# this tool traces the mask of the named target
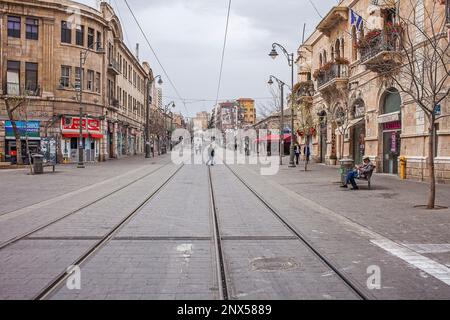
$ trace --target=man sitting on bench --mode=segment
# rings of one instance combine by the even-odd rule
[[[363,161],[365,162],[361,165],[359,166],[356,166],[354,170],[348,173],[345,184],[340,187],[343,188],[348,188],[348,183],[351,183],[352,187],[352,190],[359,190],[359,188],[356,183],[355,179],[366,179],[370,176],[373,171],[375,167],[370,160],[370,158],[366,157],[365,157]]]

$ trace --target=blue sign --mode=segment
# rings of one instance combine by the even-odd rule
[[[26,139],[27,137],[30,139],[35,140],[39,140],[40,138],[40,121],[27,121],[29,122],[21,121],[16,121],[15,123],[21,137],[21,139]],[[9,139],[15,139],[13,128],[11,121],[6,121],[5,124],[6,138]]]
[[[441,105],[439,104],[435,106],[435,114],[436,116],[440,116],[441,114]]]

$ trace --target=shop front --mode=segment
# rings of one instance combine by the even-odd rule
[[[381,133],[382,139],[381,144],[383,171],[383,173],[392,174],[398,174],[399,163],[398,163],[401,150],[401,135],[402,131],[401,112],[401,98],[399,93],[396,89],[392,88],[387,90],[382,101],[382,114],[378,118],[378,122],[381,127]]]
[[[61,121],[62,139],[62,151],[65,163],[73,163],[78,162],[79,158],[80,134],[80,117],[63,116]],[[81,141],[84,152],[84,162],[94,162],[99,160],[100,150],[100,142],[104,137],[101,130],[101,124],[100,120],[89,118],[84,118],[82,121],[82,141]]]
[[[40,143],[41,139],[40,134],[40,121],[16,121],[15,123],[20,136],[21,142],[21,147],[22,159],[24,164],[28,164],[30,156],[35,153],[39,153],[40,149]],[[5,121],[5,161],[15,164],[17,163],[17,145],[11,121]],[[30,153],[28,155],[27,149]],[[26,147],[28,142],[28,148]]]

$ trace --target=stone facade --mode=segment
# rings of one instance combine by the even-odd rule
[[[360,162],[363,156],[368,156],[376,163],[378,173],[399,174],[400,157],[406,157],[406,178],[425,181],[429,178],[427,164],[429,135],[428,130],[429,125],[421,108],[392,81],[387,81],[369,64],[377,58],[367,54],[357,43],[372,30],[379,29],[384,30],[391,21],[396,21],[395,14],[406,15],[410,7],[403,3],[400,7],[390,7],[390,1],[379,1],[379,6],[373,6],[369,0],[350,1],[343,0],[327,14],[317,27],[315,32],[299,47],[297,61],[299,86],[313,80],[314,90],[312,101],[312,113],[315,118],[315,131],[309,137],[312,144],[313,156],[316,161],[336,165],[337,159],[348,158]],[[439,121],[437,133],[436,174],[440,183],[449,183],[450,155],[450,118],[444,118]],[[382,53],[384,58],[394,63],[403,57],[401,51],[393,46],[388,54]],[[450,105],[448,97],[441,104],[441,114],[450,114]],[[356,20],[361,16],[362,26],[359,31],[351,21],[352,11],[356,14]],[[438,2],[435,10],[439,16],[445,17],[445,4]],[[431,0],[418,0],[416,5],[420,8],[422,4],[430,9],[433,4]],[[305,93],[297,92],[301,98]]]
[[[5,124],[8,119],[4,99],[19,95],[24,100],[23,107],[14,116],[16,120],[40,121],[40,136],[56,137],[58,148],[58,162],[74,162],[78,160],[77,149],[79,135],[73,132],[68,133],[66,125],[79,122],[80,106],[80,60],[82,60],[82,97],[81,102],[83,119],[87,119],[87,123],[98,120],[99,126],[93,134],[90,128],[85,128],[84,139],[85,161],[102,161],[123,156],[144,153],[146,108],[149,90],[154,94],[154,83],[149,87],[149,81],[153,76],[150,66],[146,63],[141,64],[137,57],[124,44],[121,26],[117,17],[111,6],[102,1],[98,10],[78,3],[66,0],[32,1],[0,0],[0,67],[0,153],[5,161],[9,150],[6,145],[10,143],[5,137]],[[22,90],[29,85],[27,70],[29,63],[37,64],[37,85],[39,89],[32,93]],[[11,62],[17,61],[20,65],[18,81],[10,74]],[[17,81],[20,93],[11,91],[10,81]],[[30,21],[34,22],[37,35],[30,35]],[[13,21],[19,21],[14,27]],[[14,29],[21,30],[14,34]]]

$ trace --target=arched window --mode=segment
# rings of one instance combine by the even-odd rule
[[[357,45],[357,40],[358,42],[356,28],[354,25],[352,28],[351,34],[352,38],[352,57],[353,61],[357,60],[357,52],[358,54]]]
[[[341,57],[340,48],[340,43],[339,39],[337,39],[335,45],[335,58],[337,58]]]
[[[323,56],[323,60],[324,64],[327,63],[327,53],[328,52],[324,51]]]
[[[321,52],[319,55],[319,67],[322,67],[323,63],[323,57]]]
[[[383,104],[383,114],[387,114],[401,111],[401,97],[397,89],[393,88],[389,88],[385,94]]]
[[[340,42],[341,47],[340,51],[341,57],[345,58],[345,47],[344,38],[342,38]]]

